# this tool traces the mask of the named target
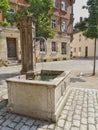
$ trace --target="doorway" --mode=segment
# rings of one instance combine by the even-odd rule
[[[85,57],[88,57],[88,47],[85,47]]]
[[[16,38],[7,38],[7,52],[8,58],[15,58],[16,59],[17,58],[16,47]]]

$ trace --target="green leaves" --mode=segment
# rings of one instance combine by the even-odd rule
[[[75,25],[75,29],[77,29],[84,32],[82,33],[87,37],[92,39],[97,38],[98,38],[98,0],[88,0],[86,9],[88,9],[89,15],[89,17],[87,19],[80,23],[78,23]]]
[[[51,22],[50,19],[52,15],[51,10],[53,5],[52,0],[28,0],[30,4],[30,7],[28,9],[29,12],[32,12],[32,16],[36,19],[36,36],[42,36],[46,38],[52,37],[51,38],[54,36],[54,32],[51,30],[50,26]]]
[[[9,9],[9,4],[8,0],[0,0],[0,12],[4,13],[2,14],[5,15]]]

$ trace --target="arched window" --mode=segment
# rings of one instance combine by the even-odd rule
[[[61,10],[66,11],[67,9],[67,3],[65,1],[61,1]]]
[[[66,32],[66,22],[64,21],[62,21],[61,26],[61,30],[62,32]]]

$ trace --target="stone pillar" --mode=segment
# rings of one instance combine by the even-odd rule
[[[21,53],[22,67],[21,73],[24,74],[25,74],[30,71],[33,71],[33,47],[32,49],[33,38],[34,34],[33,34],[35,29],[33,28],[35,28],[34,23],[34,19],[33,21],[32,17],[24,16],[25,17],[21,17],[18,24],[18,27],[20,31],[20,35],[21,49]]]

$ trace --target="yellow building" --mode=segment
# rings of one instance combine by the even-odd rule
[[[83,36],[82,32],[76,32],[75,34],[74,32],[73,38],[74,36],[74,40],[72,42],[72,47],[73,57],[93,57],[94,55],[94,38],[93,40],[88,38],[84,36]],[[98,39],[97,42],[97,49],[96,54],[98,57]]]

